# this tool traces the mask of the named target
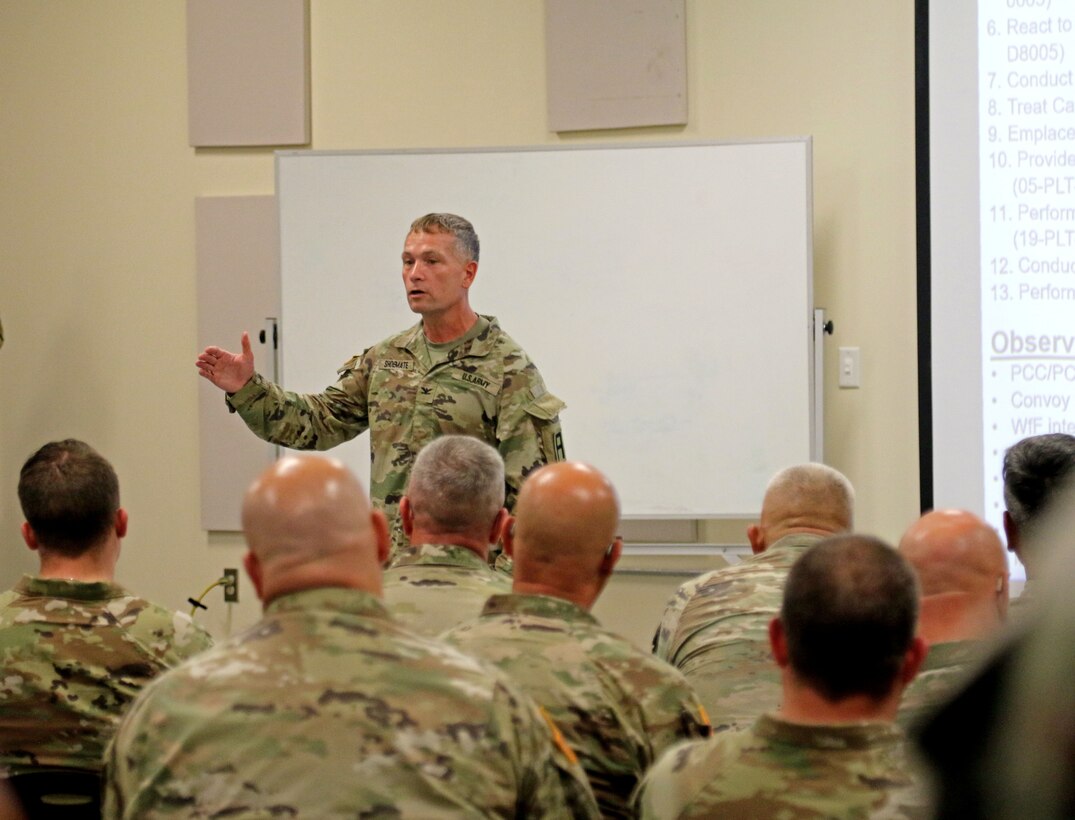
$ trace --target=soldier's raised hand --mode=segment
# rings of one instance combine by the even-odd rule
[[[254,358],[248,332],[243,332],[242,337],[242,350],[240,354],[235,354],[214,346],[207,347],[200,355],[196,362],[200,375],[212,382],[216,386],[230,393],[235,392],[245,385],[254,374]]]

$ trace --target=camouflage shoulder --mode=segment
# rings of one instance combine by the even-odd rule
[[[119,620],[130,636],[163,662],[174,665],[211,647],[213,643],[210,633],[185,613],[166,609],[143,599],[132,597],[118,600],[124,603],[125,613]],[[115,614],[120,607],[109,607]]]

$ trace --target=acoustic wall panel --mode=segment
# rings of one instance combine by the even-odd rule
[[[559,131],[684,124],[687,120],[686,24],[684,0],[546,0],[546,39],[549,130]]]
[[[189,143],[195,147],[303,145],[310,143],[308,0],[187,0]]]

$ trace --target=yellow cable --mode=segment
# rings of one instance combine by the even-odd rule
[[[197,598],[187,598],[192,604],[190,615],[194,616],[198,608],[206,608],[201,603],[202,599],[214,588],[218,586],[226,585],[230,580],[226,577],[221,577],[208,586]]]

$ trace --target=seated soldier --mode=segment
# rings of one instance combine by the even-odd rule
[[[157,680],[132,707],[111,745],[106,770],[105,815],[134,819],[176,812],[185,817],[445,817],[449,816],[594,817],[597,812],[583,772],[556,744],[552,730],[535,705],[496,671],[444,644],[412,633],[394,620],[380,601],[382,566],[391,542],[384,513],[373,509],[359,481],[338,460],[290,456],[269,467],[248,490],[241,510],[249,550],[243,562],[265,610],[258,624]]]
[[[759,715],[778,707],[781,688],[779,674],[771,662],[767,626],[780,607],[784,581],[796,560],[824,537],[849,530],[853,522],[853,491],[847,479],[839,472],[822,464],[810,463],[785,468],[772,478],[764,494],[759,522],[749,528],[747,533],[754,555],[739,564],[710,572],[681,585],[667,606],[655,639],[655,653],[682,671],[707,709],[715,731],[749,727]]]
[[[84,442],[71,439],[44,445],[25,462],[20,475],[18,493],[25,520],[21,533],[29,548],[37,552],[41,566],[37,576],[26,576],[0,597],[0,767],[14,773],[41,767],[66,767],[100,771],[104,752],[122,712],[151,679],[211,645],[209,635],[186,615],[167,610],[133,595],[113,581],[122,539],[127,532],[128,514],[120,505],[118,479],[110,463]]]
[[[1033,588],[1037,585],[1039,564],[1045,559],[1032,548],[1037,530],[1063,489],[1075,483],[1075,436],[1063,433],[1052,433],[1026,438],[1016,443],[1005,452],[1002,469],[1004,485],[1005,510],[1003,520],[1008,549],[1014,553],[1026,569],[1026,582],[1020,594],[1012,603],[1014,616],[1017,611],[1021,612],[1033,599]]]
[[[717,733],[711,740],[682,744],[668,751],[646,777],[635,799],[643,818],[742,817],[746,818],[903,816],[925,812],[925,798],[905,754],[904,736],[893,723],[903,689],[913,678],[925,654],[924,642],[915,636],[918,596],[914,573],[898,552],[875,538],[847,535],[827,539],[800,558],[788,575],[781,611],[769,627],[772,653],[781,675],[783,700],[777,712],[761,716],[750,729]]]
[[[918,635],[928,644],[928,654],[918,676],[908,688],[901,702],[899,720],[905,728],[920,721],[924,715],[943,702],[957,688],[966,672],[983,655],[985,639],[998,633],[1005,621],[1008,602],[1008,570],[1004,548],[995,530],[972,513],[956,510],[931,511],[912,524],[900,541],[899,550],[915,570],[921,593]]]
[[[707,720],[690,687],[675,669],[601,626],[589,612],[608,580],[623,548],[616,532],[619,522],[619,505],[614,488],[598,470],[575,461],[543,466],[525,480],[516,507],[517,517],[504,533],[504,549],[515,558],[512,594],[491,597],[478,619],[450,630],[443,637],[463,650],[504,669],[553,717],[588,775],[603,817],[631,816],[627,801],[639,778],[661,751],[679,740],[708,735]]]
[[[451,626],[477,617],[487,599],[493,594],[510,592],[511,578],[492,569],[487,562],[490,544],[498,541],[507,512],[503,506],[505,496],[504,463],[497,449],[475,438],[459,435],[447,435],[434,440],[420,451],[409,476],[407,493],[400,502],[401,525],[410,545],[401,549],[384,575],[384,600],[392,614],[405,625],[421,634],[436,636]]]

